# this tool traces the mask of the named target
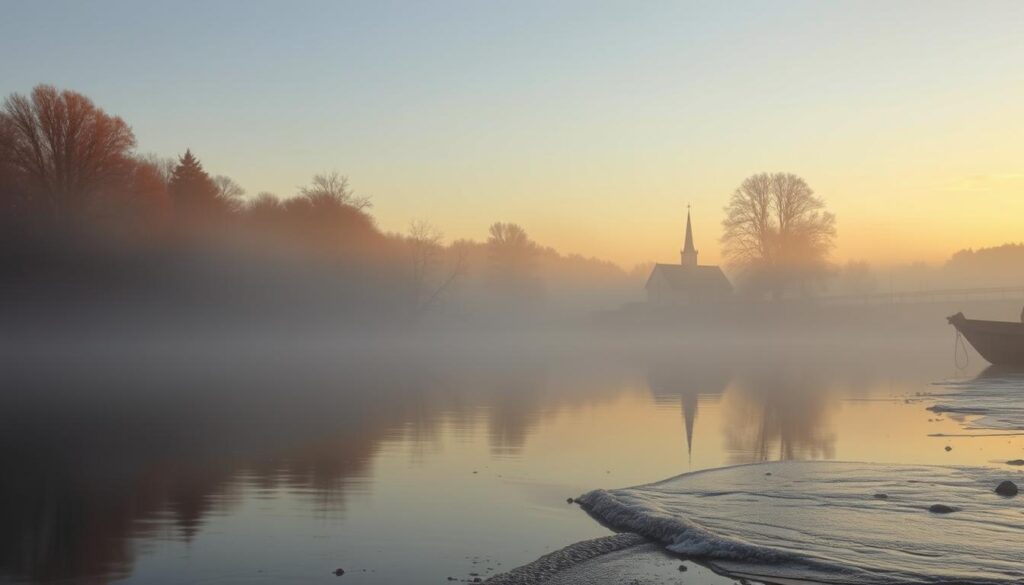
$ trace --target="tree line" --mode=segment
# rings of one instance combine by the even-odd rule
[[[36,294],[40,288],[66,288],[70,295],[108,285],[130,281],[142,288],[215,304],[229,298],[233,305],[286,303],[288,290],[306,301],[352,307],[352,313],[415,321],[432,312],[451,310],[453,297],[463,309],[502,310],[534,308],[550,294],[588,286],[627,287],[628,276],[612,263],[575,256],[564,256],[531,240],[522,226],[500,222],[491,225],[486,243],[465,240],[446,243],[441,232],[426,222],[414,222],[406,233],[384,233],[374,221],[371,198],[356,194],[347,177],[337,172],[319,173],[289,198],[262,191],[251,197],[232,178],[207,172],[198,154],[189,149],[173,160],[139,153],[132,128],[121,118],[106,112],[83,94],[40,84],[29,95],[11,94],[0,107],[0,219],[5,244],[0,252],[4,286]]]
[[[442,233],[425,221],[414,222],[405,233],[386,233],[376,225],[371,198],[356,193],[347,177],[337,172],[320,172],[289,198],[262,191],[250,196],[230,177],[209,172],[190,148],[174,159],[139,153],[131,126],[79,93],[40,84],[27,95],[11,94],[0,106],[0,286],[30,294],[73,295],[115,284],[175,290],[179,297],[200,302],[206,293],[212,305],[218,291],[234,304],[278,302],[284,289],[317,298],[309,305],[372,306],[379,313],[414,321],[430,313],[513,312],[547,306],[553,310],[608,308],[637,297],[652,265],[642,263],[628,273],[611,263],[577,255],[563,255],[532,240],[519,224],[501,222],[491,224],[486,241],[445,241]],[[723,212],[721,248],[739,295],[748,298],[810,296],[830,288],[856,295],[901,285],[903,280],[856,261],[839,267],[829,263],[836,236],[836,218],[803,178],[789,172],[752,174],[732,194]],[[1018,281],[1015,272],[1000,272],[1021,258],[1020,246],[1008,245],[997,249],[959,252],[940,273],[924,266],[903,270],[918,288],[934,280]]]

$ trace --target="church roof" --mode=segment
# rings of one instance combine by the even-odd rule
[[[707,265],[703,266],[686,266],[671,264],[656,264],[644,288],[650,288],[652,280],[660,275],[671,288],[681,291],[700,291],[704,293],[721,294],[725,295],[731,293],[733,287],[720,267]]]

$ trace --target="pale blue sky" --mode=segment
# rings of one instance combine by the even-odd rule
[[[357,191],[372,196],[381,227],[401,232],[412,219],[430,219],[450,237],[483,238],[490,221],[521,222],[536,239],[564,250],[605,257],[621,263],[675,258],[687,203],[692,201],[701,259],[716,260],[722,204],[746,174],[783,169],[803,175],[840,216],[839,258],[936,260],[956,248],[1024,238],[1024,2],[364,2],[5,2],[0,27],[0,93],[27,92],[40,81],[83,92],[133,125],[141,151],[173,156],[191,146],[211,172],[232,176],[251,193],[266,190],[289,196],[315,172],[334,168],[348,175]]]

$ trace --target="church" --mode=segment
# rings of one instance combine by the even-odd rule
[[[656,264],[653,269],[645,285],[648,303],[655,305],[682,305],[700,303],[719,302],[730,299],[732,292],[732,285],[719,266],[698,265],[698,253],[694,246],[689,208],[688,209],[684,245],[681,255],[680,264]]]

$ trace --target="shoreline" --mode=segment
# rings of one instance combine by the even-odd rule
[[[678,584],[681,578],[689,585],[734,585],[738,582],[753,583],[743,578],[726,576],[692,560],[670,553],[663,545],[638,534],[626,532],[575,543],[541,557],[532,562],[494,576],[482,582],[489,585],[533,585],[543,583],[547,585],[655,585]]]
[[[609,490],[597,489],[574,499],[592,518],[619,534],[573,544],[487,582],[497,585],[567,585],[623,583],[645,585],[679,582],[679,572],[687,572],[686,582],[711,585],[754,582],[788,585],[880,583],[890,585],[925,582],[989,585],[1020,583],[1019,553],[1013,539],[1022,526],[1016,482],[1021,480],[1020,472],[984,467],[801,461],[750,464],[702,470],[635,487]]]

